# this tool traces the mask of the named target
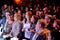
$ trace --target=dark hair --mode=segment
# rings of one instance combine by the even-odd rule
[[[28,19],[24,18],[25,19],[25,23],[28,21],[26,20]]]

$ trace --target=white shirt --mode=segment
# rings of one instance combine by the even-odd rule
[[[31,39],[30,38],[31,33],[28,29],[30,28],[30,23],[26,24],[26,22],[23,27],[25,30],[25,36],[24,34],[25,38]]]

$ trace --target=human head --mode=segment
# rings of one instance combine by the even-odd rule
[[[42,27],[40,28],[45,28],[45,23],[43,19],[43,21],[39,20],[37,22],[37,26]]]
[[[57,28],[57,21],[55,20],[53,24],[54,29],[56,26]]]
[[[10,14],[11,14],[8,10],[6,13],[6,19],[9,19],[10,18]]]
[[[35,22],[35,17],[34,14],[31,18],[31,22]]]

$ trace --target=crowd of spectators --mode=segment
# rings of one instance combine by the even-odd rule
[[[32,0],[30,3],[26,4],[21,4],[17,6],[9,5],[5,4],[1,7],[0,12],[0,26],[3,26],[1,31],[3,32],[2,35],[3,36],[4,35],[8,35],[6,34],[10,35],[7,37],[7,40],[10,40],[8,38],[15,37],[16,37],[20,40],[24,39],[29,40],[60,40],[59,36],[60,38],[60,14],[59,16],[60,12],[60,6],[53,4],[55,3],[48,4],[48,2],[47,1],[42,3],[40,2],[36,3],[32,3]]]

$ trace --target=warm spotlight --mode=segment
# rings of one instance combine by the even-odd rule
[[[21,4],[23,2],[20,0],[15,0],[13,1],[17,4]]]

